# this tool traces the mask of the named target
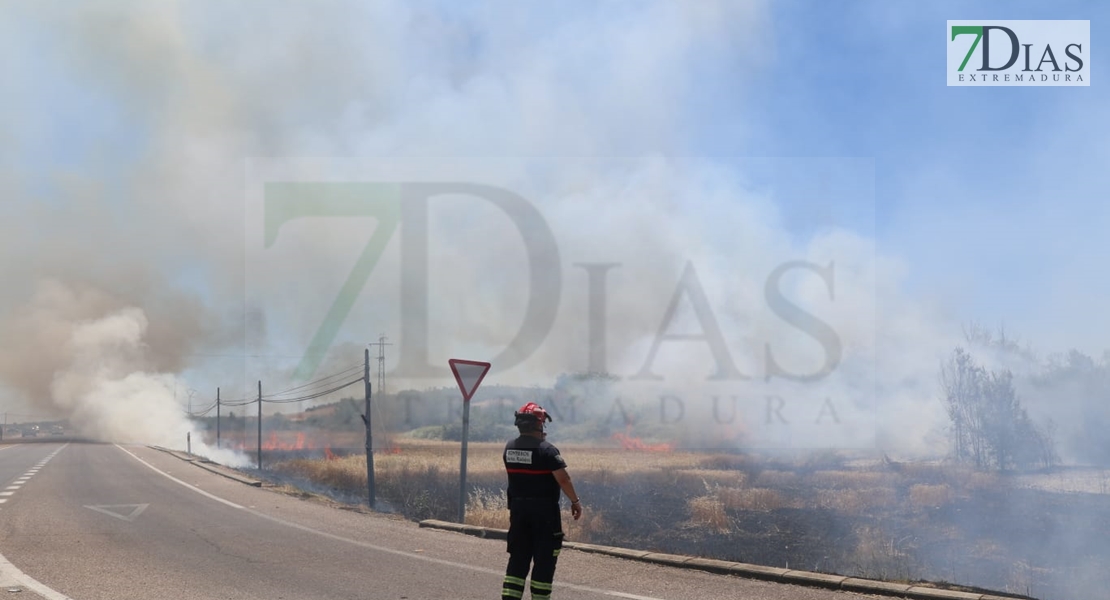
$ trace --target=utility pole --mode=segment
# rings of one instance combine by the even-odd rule
[[[217,412],[216,428],[217,446],[218,450],[221,446],[220,435],[220,414],[221,404],[220,393],[220,389],[218,386],[217,391],[217,402],[216,406]]]
[[[394,345],[386,342],[387,338],[384,333],[379,335],[378,342],[367,344],[371,346],[377,345],[379,350],[377,359],[378,365],[378,394],[385,394],[385,346]],[[385,444],[392,445],[387,432]],[[367,369],[366,378],[368,379],[369,374]],[[367,409],[369,415],[370,408],[368,404]]]
[[[366,428],[366,438],[365,447],[367,466],[368,498],[368,504],[372,510],[375,506],[375,486],[373,456],[371,410],[372,387],[369,378],[369,349],[364,349],[364,369],[365,413],[362,417]]]
[[[378,366],[378,385],[379,393],[385,393],[385,352],[384,348],[388,344],[385,342],[386,338],[383,333],[379,338],[378,347],[379,347]]]
[[[257,449],[258,457],[258,468],[260,472],[262,469],[262,397],[261,382],[259,379],[258,384],[258,435],[257,439],[258,443]]]

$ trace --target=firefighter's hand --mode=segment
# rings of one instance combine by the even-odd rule
[[[582,514],[582,507],[580,503],[573,503],[571,506],[571,510],[572,516],[574,520],[579,520]]]

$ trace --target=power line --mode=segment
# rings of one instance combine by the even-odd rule
[[[235,407],[252,405],[258,401],[257,398],[243,398],[243,399],[227,401],[222,401],[221,404],[222,406]]]
[[[248,354],[214,354],[194,353],[192,354],[185,354],[181,356],[190,357],[219,358],[266,358],[289,359],[301,359],[305,357],[302,355],[270,355]]]
[[[334,385],[336,380],[349,377],[363,368],[362,364],[357,364],[318,379],[271,394],[263,396],[262,401],[272,403],[285,403],[320,397],[335,390],[320,392],[321,388]],[[230,400],[224,400],[219,403],[223,406],[238,407],[252,405],[258,402],[258,398],[253,396]],[[293,392],[299,392],[298,397],[282,397]],[[343,384],[336,389],[341,389],[351,384]]]
[[[261,401],[270,404],[286,404],[310,400],[326,396],[361,382],[363,381],[363,377],[358,378],[334,385],[329,388],[317,391],[301,396],[289,398],[272,398],[263,397]],[[218,405],[226,407],[238,407],[252,405],[260,401],[256,397],[255,399],[245,399],[234,401],[221,401]],[[196,417],[203,416],[216,408],[217,404],[213,403],[203,410],[187,413]]]
[[[347,377],[362,369],[364,365],[358,364],[347,368],[343,370],[307,383],[278,392],[264,396],[264,399],[280,399],[279,397],[295,391],[301,391],[302,393],[307,389],[325,384],[333,380]]]
[[[213,402],[212,404],[203,409],[195,411],[188,411],[188,415],[195,418],[202,417],[208,414],[217,407],[217,403]]]
[[[363,382],[363,376],[358,378],[336,386],[332,388],[312,394],[295,398],[281,399],[269,399],[263,398],[264,402],[279,404],[291,403],[314,399],[325,396],[360,382]]]

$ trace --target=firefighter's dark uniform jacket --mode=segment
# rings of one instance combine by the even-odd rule
[[[506,444],[503,457],[508,479],[508,498],[510,502],[515,498],[539,500],[548,500],[558,504],[561,490],[552,473],[567,466],[556,447],[546,441],[530,436],[520,436]]]
[[[538,438],[523,435],[505,444],[503,459],[508,478],[507,498],[510,510],[510,525],[506,550],[510,553],[510,565],[503,589],[503,598],[520,598],[531,563],[531,590],[533,598],[549,598],[557,558],[562,545],[563,535],[559,505],[561,488],[553,475],[554,471],[567,467],[556,446]]]

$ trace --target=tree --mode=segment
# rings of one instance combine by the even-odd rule
[[[950,433],[954,458],[959,462],[974,464],[975,468],[1004,470],[1027,468],[1035,465],[1050,466],[1058,461],[1050,428],[1042,430],[1034,424],[1021,404],[1014,388],[1013,375],[1009,370],[989,371],[980,365],[962,348],[956,348],[952,356],[942,367],[940,376],[943,400],[952,425]]]
[[[946,411],[952,423],[951,436],[953,455],[958,462],[973,462],[977,468],[981,468],[984,460],[981,444],[982,439],[981,432],[982,428],[980,403],[983,395],[982,384],[984,377],[983,371],[962,348],[957,348],[949,362],[941,369],[941,383]]]

